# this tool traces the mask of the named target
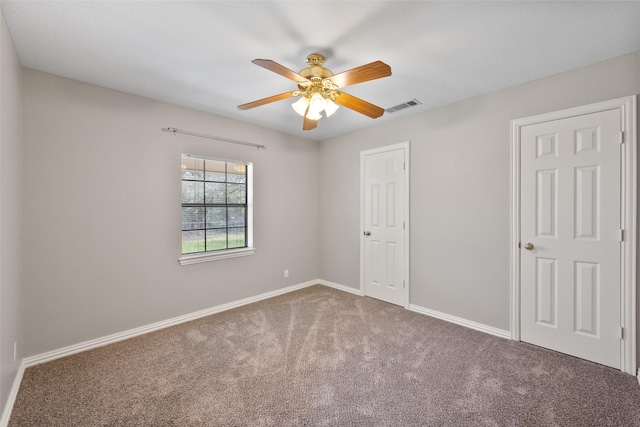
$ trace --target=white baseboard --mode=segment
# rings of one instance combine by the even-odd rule
[[[416,305],[410,304],[409,303],[408,310],[433,317],[442,320],[479,331],[503,338],[511,339],[511,334],[510,332],[472,321],[462,318],[439,312]],[[358,289],[325,280],[319,279],[316,283],[329,287],[364,297],[364,291],[358,288]]]
[[[511,339],[511,335],[509,331],[507,331],[465,319],[415,305],[410,304],[408,308],[409,310],[443,320],[452,323],[486,333],[503,338]]]
[[[140,327],[132,329],[76,344],[26,358],[23,361],[25,369],[26,368],[47,362],[81,352],[100,347],[148,333],[228,310],[259,301],[277,296],[320,283],[320,279],[310,281],[236,301],[220,305],[199,311]]]
[[[25,367],[24,361],[22,361],[19,366],[18,370],[15,377],[1,417],[0,418],[0,427],[7,427],[18,392],[21,382],[24,373]]]
[[[362,296],[364,295],[364,292],[358,288],[358,289],[347,286],[332,282],[320,279],[316,282],[319,284],[339,290],[357,295]]]

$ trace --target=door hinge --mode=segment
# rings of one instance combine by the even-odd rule
[[[406,283],[404,279],[403,281],[403,289],[407,288],[406,287]]]
[[[619,144],[623,144],[625,142],[624,131],[620,131],[619,134]]]
[[[403,222],[403,230],[406,229],[406,225],[404,221]]]
[[[619,241],[622,242],[624,241],[624,229],[620,229],[619,232]]]
[[[619,334],[619,339],[624,339],[624,327],[620,326],[619,329],[618,336]]]

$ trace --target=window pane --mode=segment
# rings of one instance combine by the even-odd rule
[[[206,209],[206,228],[227,228],[227,212],[225,207],[210,207]]]
[[[226,184],[222,183],[206,182],[205,185],[205,203],[210,204],[225,204],[225,190]]]
[[[226,168],[225,170],[226,163],[222,161],[206,160],[205,163],[205,181],[213,181],[224,182],[225,180]]]
[[[229,183],[231,184],[227,184],[227,203],[234,204],[246,204],[246,186],[243,184],[233,184]]]
[[[182,203],[203,203],[204,199],[204,183],[195,181],[182,181]]]
[[[228,227],[245,227],[245,207],[228,207]]]
[[[246,165],[239,163],[228,163],[227,181],[233,183],[246,183]]]
[[[182,207],[182,230],[203,229],[205,228],[204,217],[204,207]]]
[[[229,228],[228,231],[228,248],[246,247],[245,238],[245,228]]]
[[[182,187],[182,254],[190,254],[221,250],[247,247],[247,237],[251,232],[250,225],[247,220],[250,207],[247,203],[249,179],[247,170],[252,166],[244,162],[228,162],[224,160],[199,157],[183,154],[182,159],[181,183]]]
[[[204,230],[199,230],[197,231],[182,231],[182,253],[185,254],[190,253],[201,252],[205,250],[204,239]]]
[[[206,232],[206,237],[207,251],[223,249],[227,249],[226,234],[226,229],[207,229]]]
[[[182,179],[197,179],[202,180],[204,177],[204,159],[200,159],[186,156],[182,156]]]

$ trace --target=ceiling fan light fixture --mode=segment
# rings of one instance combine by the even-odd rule
[[[322,95],[318,93],[314,93],[309,101],[309,112],[307,117],[317,116],[324,110],[325,106],[325,100]]]
[[[306,111],[309,106],[309,100],[307,97],[303,96],[299,100],[292,104],[292,107],[296,113],[303,117],[304,117]]]
[[[332,100],[328,98],[326,99],[325,100],[325,113],[326,117],[330,117],[332,115],[338,110],[339,106],[339,105],[332,101]]]
[[[317,121],[321,119],[322,117],[323,116],[319,113],[321,112],[313,113],[310,111],[307,115],[306,117],[311,120]]]

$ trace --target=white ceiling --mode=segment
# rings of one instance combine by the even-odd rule
[[[322,140],[351,131],[628,53],[640,50],[640,2],[483,2],[389,1],[168,1],[54,1],[50,2],[4,1],[0,3],[22,64],[26,67],[251,123],[316,140]],[[336,73],[380,59],[392,67],[393,76],[348,87],[343,90],[386,109],[415,98],[423,104],[373,120],[343,107],[333,117],[320,119],[316,130],[302,132],[302,119],[289,107],[293,100],[280,101],[243,112],[236,105],[296,89],[293,82],[250,63],[255,58],[271,59],[297,72],[306,66],[305,57],[314,51],[327,55],[326,67]],[[179,128],[181,123],[166,123]]]

